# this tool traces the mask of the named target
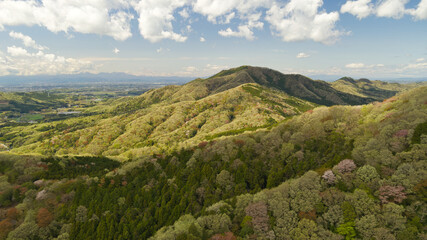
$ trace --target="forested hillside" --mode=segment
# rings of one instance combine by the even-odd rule
[[[0,111],[2,112],[7,111],[23,113],[27,113],[31,111],[37,111],[42,109],[51,108],[57,108],[67,106],[67,102],[64,95],[55,94],[51,94],[51,95],[46,92],[33,92],[27,93],[23,92],[17,93],[4,93],[0,92]]]
[[[170,153],[177,149],[195,146],[201,142],[271,127],[293,116],[298,115],[320,105],[356,105],[381,100],[397,92],[388,90],[384,87],[375,91],[381,93],[381,96],[366,95],[360,96],[334,89],[330,84],[322,81],[314,81],[301,75],[288,75],[266,68],[243,66],[238,68],[223,71],[209,78],[195,80],[181,86],[170,86],[151,90],[137,97],[129,97],[112,100],[90,107],[79,109],[82,113],[77,117],[69,117],[61,121],[48,121],[35,125],[25,124],[21,126],[11,125],[0,128],[0,143],[8,146],[11,152],[23,154],[64,155],[80,155],[85,154],[109,156],[125,160],[155,153]]]
[[[425,239],[426,228],[427,122],[427,87],[421,87],[383,101],[361,106],[344,106],[318,107],[267,128],[253,132],[226,134],[219,138],[210,137],[200,140],[198,144],[140,156],[123,163],[103,158],[73,157],[42,157],[6,154],[1,155],[1,193],[0,237],[11,239],[138,239],[255,239]],[[259,85],[249,84],[233,90],[252,95],[263,94],[255,90]],[[107,125],[105,132],[114,132],[114,126]],[[263,98],[257,96],[260,104]]]
[[[110,108],[109,112],[87,117],[72,118],[67,120],[27,126],[18,126],[6,127],[0,130],[0,141],[2,140],[12,147],[12,152],[21,153],[60,154],[87,154],[111,156],[117,156],[128,159],[141,156],[155,152],[170,151],[171,149],[196,145],[202,141],[214,139],[223,136],[239,134],[245,131],[253,131],[257,129],[270,127],[283,120],[311,109],[318,105],[288,95],[282,92],[255,84],[246,84],[197,100],[187,100],[173,101],[163,100],[157,103],[152,101],[160,97],[156,94],[160,92],[168,91],[168,87],[151,91],[135,99],[128,101],[119,100],[117,105]],[[128,113],[121,113],[124,108]]]
[[[362,97],[375,99],[380,101],[384,99],[389,98],[395,95],[399,92],[420,86],[424,85],[426,83],[415,83],[407,84],[391,83],[375,80],[377,81],[373,81],[366,79],[360,79],[356,80],[352,78],[348,77],[343,77],[338,80],[331,83],[331,86],[337,90],[350,94]]]

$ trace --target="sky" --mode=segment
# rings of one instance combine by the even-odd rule
[[[402,78],[427,78],[427,0],[212,0],[0,0],[0,75],[46,75],[111,72],[122,72],[135,75],[200,77],[210,76],[224,69],[246,65],[267,67],[286,73],[297,73],[309,76],[338,76],[365,77],[373,79]]]

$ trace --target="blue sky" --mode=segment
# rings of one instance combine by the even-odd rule
[[[311,76],[321,75],[363,77],[382,79],[392,78],[427,77],[427,0],[324,0],[226,0],[23,0],[0,0],[0,75],[71,74],[85,72],[123,72],[138,75],[205,77],[224,69],[244,65],[269,67],[285,73],[299,73]]]

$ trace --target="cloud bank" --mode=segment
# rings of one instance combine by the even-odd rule
[[[251,40],[256,38],[255,31],[263,29],[266,23],[270,25],[272,33],[278,36],[284,41],[292,41],[311,40],[328,44],[336,41],[341,33],[334,27],[339,18],[339,12],[325,12],[322,0],[292,0],[285,2],[277,0],[130,0],[75,0],[71,1],[63,0],[2,0],[0,4],[0,30],[4,30],[8,26],[38,26],[43,27],[54,33],[63,32],[67,34],[75,33],[94,34],[113,37],[115,40],[124,41],[132,36],[131,25],[132,19],[137,19],[139,32],[143,38],[151,42],[158,42],[165,39],[181,42],[187,41],[186,32],[176,26],[177,21],[184,21],[191,30],[192,17],[196,14],[203,16],[213,24],[226,25],[237,22],[237,27],[227,26],[217,33],[225,37],[239,37]],[[30,46],[32,40],[20,38]]]
[[[92,62],[73,58],[68,58],[45,52],[48,48],[38,44],[31,38],[21,33],[12,31],[8,34],[12,39],[20,40],[26,48],[14,45],[6,47],[6,53],[0,52],[0,75],[32,75],[47,74],[51,75],[60,74],[72,74],[92,71],[95,67]]]
[[[351,14],[355,16],[359,19],[365,18],[371,15],[374,15],[378,17],[384,17],[388,18],[399,19],[407,15],[411,15],[416,20],[423,20],[427,19],[427,0],[421,0],[416,7],[417,8],[409,9],[405,7],[409,2],[409,0],[379,0],[375,2],[371,0],[357,0],[353,1],[348,1],[343,5],[341,6],[340,13],[347,13]]]
[[[186,22],[191,30],[192,17],[198,14],[204,17],[213,24],[227,25],[234,22],[234,27],[228,25],[217,33],[224,37],[238,37],[250,40],[256,39],[255,31],[263,29],[268,23],[272,33],[286,42],[309,40],[326,44],[331,44],[337,41],[343,32],[335,28],[341,14],[347,13],[356,16],[359,20],[373,15],[380,17],[399,19],[406,15],[412,16],[414,20],[427,20],[427,0],[422,0],[412,9],[405,8],[409,0],[349,0],[341,6],[340,13],[336,11],[328,12],[324,9],[322,0],[226,0],[107,0],[1,0],[0,5],[0,30],[4,30],[8,26],[41,26],[55,33],[62,32],[69,33],[71,32],[109,36],[122,42],[132,36],[131,25],[132,19],[137,19],[139,32],[143,38],[151,42],[156,42],[166,39],[184,43],[188,37],[183,29],[178,29],[177,24],[178,20]],[[31,40],[21,39],[31,45]]]

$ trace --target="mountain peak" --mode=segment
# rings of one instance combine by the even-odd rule
[[[227,70],[223,70],[216,74],[210,77],[211,78],[221,77],[231,75],[240,71],[246,70],[247,69],[252,66],[244,65],[239,67],[229,69]]]
[[[209,94],[215,94],[241,85],[247,83],[256,83],[263,86],[280,90],[288,94],[289,95],[323,105],[344,105],[349,104],[351,105],[369,103],[372,100],[341,92],[333,88],[327,83],[323,81],[315,81],[305,76],[298,74],[285,74],[268,68],[249,66],[245,65],[240,67],[224,70],[217,74],[209,78],[195,81],[188,83],[191,85],[196,83],[205,85]]]

